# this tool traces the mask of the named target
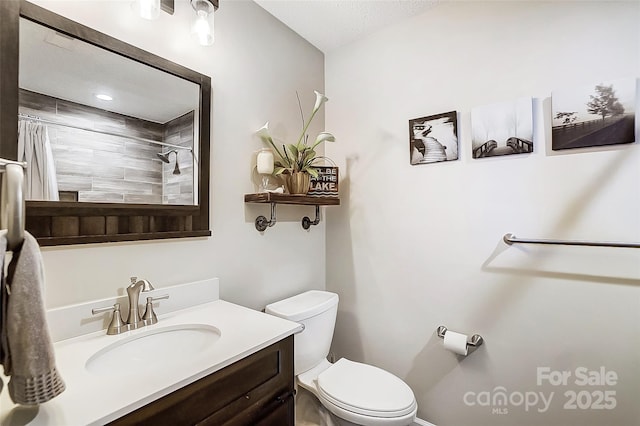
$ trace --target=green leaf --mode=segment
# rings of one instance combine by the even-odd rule
[[[304,157],[304,161],[306,162],[310,160],[313,160],[314,157],[315,159],[316,153],[314,150],[310,149],[308,149]]]
[[[282,157],[283,163],[285,166],[290,167],[293,165],[293,159],[289,157],[287,150],[285,145],[283,144],[284,157]]]
[[[318,177],[318,173],[317,169],[316,169],[312,167],[308,167],[306,170],[312,177],[316,178]]]
[[[299,156],[299,151],[295,144],[289,144],[288,147],[288,149],[291,154],[291,158],[293,159],[297,159]]]

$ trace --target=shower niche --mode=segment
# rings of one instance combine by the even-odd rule
[[[26,227],[42,245],[53,245],[203,236],[211,235],[209,228],[209,157],[211,81],[209,77],[142,50],[25,1],[12,0],[0,2],[0,46],[3,50],[0,89],[3,106],[0,117],[0,154],[42,168],[28,173],[32,183],[26,193]]]

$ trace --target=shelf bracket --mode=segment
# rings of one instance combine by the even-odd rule
[[[313,225],[318,225],[321,219],[320,206],[340,205],[340,200],[336,197],[323,197],[305,196],[267,192],[261,192],[263,193],[245,194],[244,199],[245,202],[267,204],[268,202],[271,206],[271,216],[269,220],[264,216],[258,216],[255,220],[254,224],[256,229],[260,232],[264,232],[268,228],[276,225],[276,204],[283,204],[303,206],[315,206],[315,219],[313,220],[306,216],[302,218],[301,222],[303,229],[308,230]]]
[[[302,220],[302,225],[303,229],[307,230],[313,225],[318,225],[320,222],[320,206],[316,204],[315,209],[315,220],[311,221],[309,217],[305,216]]]
[[[271,201],[271,217],[269,220],[264,216],[261,215],[256,218],[255,223],[255,227],[259,232],[263,232],[269,227],[273,227],[276,223],[276,203]]]

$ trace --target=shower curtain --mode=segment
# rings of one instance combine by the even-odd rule
[[[25,199],[30,200],[41,200],[58,201],[59,199],[57,179],[47,127],[40,123],[31,122],[27,120],[20,120],[18,131],[18,161],[27,161],[27,167],[25,175]]]

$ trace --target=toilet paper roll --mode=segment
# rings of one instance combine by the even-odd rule
[[[447,330],[444,336],[444,347],[449,350],[455,353],[466,356],[468,352],[467,341],[467,335]]]

